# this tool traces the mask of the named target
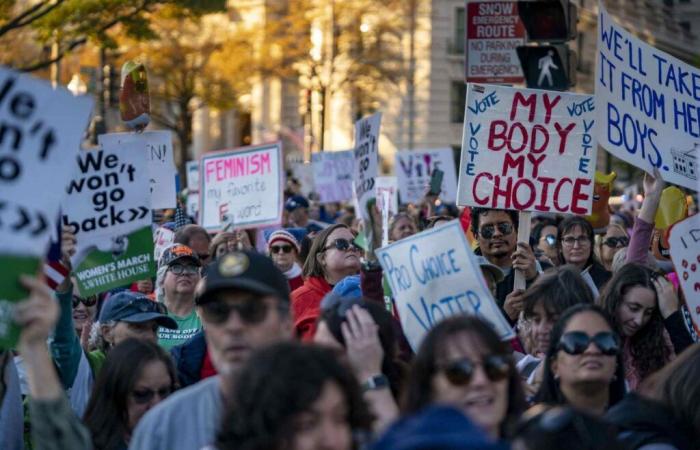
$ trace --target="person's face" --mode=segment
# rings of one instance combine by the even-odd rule
[[[548,348],[550,343],[550,336],[552,328],[558,317],[549,314],[545,309],[542,301],[538,301],[533,308],[533,313],[530,319],[532,336],[535,344],[533,351],[535,355],[540,354],[546,354]]]
[[[500,211],[490,211],[485,214],[479,216],[478,243],[483,255],[488,258],[502,258],[512,254],[516,246],[517,232],[510,217],[506,212]]]
[[[566,263],[580,266],[587,262],[591,253],[591,242],[588,236],[581,227],[575,226],[564,233],[561,239],[561,245],[563,258]]]
[[[152,280],[150,279],[144,279],[146,280],[141,280],[137,282],[137,288],[138,292],[140,292],[144,294],[148,294],[152,293],[154,289]]]
[[[154,320],[137,323],[130,323],[122,321],[118,321],[108,332],[104,334],[105,339],[112,345],[117,345],[127,339],[134,338],[149,341],[155,343],[157,342],[157,335],[158,325]]]
[[[287,241],[277,240],[270,247],[270,255],[273,262],[282,272],[288,271],[293,265],[297,257],[297,253],[295,247]]]
[[[628,290],[623,297],[623,301],[618,304],[616,311],[616,320],[621,326],[622,334],[627,337],[633,336],[648,323],[657,306],[656,294],[654,290],[640,286],[635,286]]]
[[[615,374],[616,364],[616,356],[604,355],[595,343],[591,342],[582,354],[576,355],[569,354],[562,350],[558,350],[551,363],[551,370],[562,386],[590,385],[592,383],[599,383],[606,386],[610,384]],[[591,337],[595,336],[599,333],[613,331],[602,317],[597,313],[586,311],[573,316],[564,330],[564,334],[577,331],[582,332]]]
[[[174,382],[171,378],[166,366],[162,361],[156,360],[145,364],[128,397],[127,403],[128,431],[134,430],[139,421],[144,414],[167,397],[172,391]]]
[[[414,221],[407,217],[400,217],[394,225],[390,239],[393,241],[397,241],[411,236],[417,233],[417,228]]]
[[[307,208],[302,207],[298,207],[290,213],[290,218],[292,222],[298,226],[305,226],[308,220],[308,212]]]
[[[478,338],[467,332],[463,332],[450,337],[446,342],[444,359],[436,361],[437,365],[443,367],[455,362],[467,359],[474,365],[475,369],[469,382],[460,386],[450,381],[443,370],[439,370],[433,377],[432,383],[433,402],[451,405],[459,409],[470,419],[492,435],[497,437],[499,428],[506,416],[508,405],[508,377],[496,380],[490,379],[484,368],[484,360],[491,355]]]
[[[603,238],[603,242],[600,248],[600,254],[603,264],[607,267],[611,266],[615,254],[627,245],[627,237],[624,232],[617,227],[608,227],[607,231]],[[609,238],[613,239],[608,240]]]
[[[73,283],[73,303],[72,316],[75,330],[82,330],[85,324],[94,320],[96,315],[97,307],[97,296],[92,296],[84,297],[80,295],[76,282]]]
[[[538,247],[551,261],[556,262],[558,257],[557,243],[558,237],[558,231],[557,227],[553,226],[545,226],[542,230],[540,239],[538,243]]]
[[[280,301],[274,296],[262,296],[249,292],[224,290],[213,300],[198,307],[204,327],[207,346],[214,366],[220,374],[231,374],[242,366],[252,351],[265,345],[291,338],[291,326],[289,316],[282,311]]]
[[[208,238],[201,234],[196,234],[190,239],[190,243],[189,247],[198,255],[203,265],[205,265],[210,261],[209,246],[210,242]]]
[[[186,259],[182,259],[171,264],[166,272],[163,282],[163,286],[166,298],[174,295],[181,296],[194,296],[195,289],[197,284],[201,279],[200,272],[200,267]],[[182,271],[179,274],[174,273]]]
[[[335,242],[340,239],[344,239],[351,243],[355,240],[351,231],[343,227],[334,230],[328,237],[325,244],[325,250],[317,255],[326,274],[350,274],[358,272],[360,268],[360,251],[351,244],[346,250],[340,250],[335,247]]]
[[[295,432],[290,449],[295,450],[350,450],[352,446],[352,435],[348,419],[349,412],[347,402],[340,387],[336,382],[328,381],[323,386],[320,397],[312,404],[308,410],[300,413],[292,419]]]

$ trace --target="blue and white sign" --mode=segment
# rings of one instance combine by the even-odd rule
[[[514,337],[514,333],[493,299],[458,221],[453,221],[443,226],[431,229],[377,250],[379,261],[390,284],[405,335],[413,349],[417,350],[425,334],[437,323],[445,318],[459,314],[477,315],[491,323],[499,336],[504,340]]]
[[[598,141],[608,152],[625,161],[650,173],[658,166],[664,180],[694,190],[698,189],[698,159],[700,155],[700,70],[689,65],[637,39],[617,24],[600,3],[598,26],[598,50],[595,97],[596,101]]]

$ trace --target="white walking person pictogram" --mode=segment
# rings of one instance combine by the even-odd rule
[[[554,63],[553,58],[554,52],[550,49],[547,54],[543,57],[539,59],[538,63],[538,67],[540,70],[540,72],[537,85],[541,87],[545,77],[547,80],[549,85],[553,86],[553,82],[552,78],[551,69],[558,69],[558,66]]]

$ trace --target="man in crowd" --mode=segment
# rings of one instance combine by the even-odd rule
[[[310,233],[321,231],[324,227],[318,222],[310,219],[308,210],[310,205],[307,199],[300,195],[292,195],[285,203],[285,209],[288,214],[289,226],[304,228]]]
[[[204,266],[210,261],[209,247],[211,242],[211,238],[206,230],[202,227],[198,225],[190,224],[177,231],[175,235],[174,242],[191,248],[197,255]]]
[[[158,264],[165,269],[165,275],[159,279],[164,295],[164,303],[168,310],[168,314],[178,325],[177,330],[171,330],[161,327],[158,332],[159,343],[163,348],[169,349],[186,341],[196,334],[201,328],[201,321],[195,309],[194,295],[197,284],[201,278],[200,272],[202,264],[196,253],[189,247],[179,244],[175,244],[164,251]]]
[[[218,376],[208,378],[178,392],[147,413],[137,426],[130,444],[131,450],[181,450],[198,449],[213,442],[221,419],[223,400],[229,395],[230,379],[242,366],[253,351],[266,345],[291,338],[292,328],[289,310],[289,290],[286,278],[274,265],[270,259],[254,252],[234,252],[225,255],[207,267],[206,276],[198,288],[196,300],[198,310],[202,319],[207,348]]]

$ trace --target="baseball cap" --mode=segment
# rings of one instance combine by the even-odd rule
[[[285,203],[285,209],[290,212],[300,207],[308,208],[309,204],[308,200],[304,197],[300,195],[294,195],[288,199]]]
[[[181,244],[175,244],[165,249],[160,258],[158,265],[160,267],[165,266],[169,266],[177,262],[184,260],[189,260],[195,263],[196,265],[201,266],[201,261],[196,253],[188,246]]]
[[[477,254],[477,259],[481,269],[486,271],[490,273],[493,277],[496,283],[501,282],[504,278],[504,274],[502,270],[497,266],[491,263],[483,256]]]
[[[284,301],[289,302],[289,286],[286,277],[274,264],[270,258],[253,251],[238,251],[225,254],[208,265],[205,270],[205,275],[199,286],[195,301],[199,305],[215,300],[213,293],[227,289],[234,289],[248,291],[264,296],[270,295],[275,296]]]
[[[164,305],[154,301],[142,294],[129,291],[123,291],[111,296],[110,296],[103,306],[99,316],[99,322],[104,323],[114,321],[120,321],[130,323],[140,323],[153,320],[160,326],[170,329],[178,329],[176,321],[165,314],[166,310]]]

